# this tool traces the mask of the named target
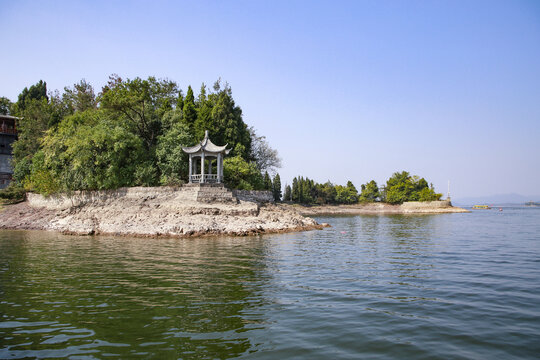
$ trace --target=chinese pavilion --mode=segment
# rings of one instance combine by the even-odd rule
[[[189,154],[189,183],[223,183],[223,159],[225,155],[229,154],[230,149],[226,149],[227,145],[219,146],[213,144],[209,137],[208,131],[206,129],[204,139],[197,145],[190,147],[184,147],[182,148],[185,153]]]

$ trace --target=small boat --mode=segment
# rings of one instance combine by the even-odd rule
[[[492,208],[488,205],[475,205],[471,208],[476,209],[490,209]]]

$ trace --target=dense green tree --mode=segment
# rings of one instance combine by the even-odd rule
[[[196,103],[197,107],[199,107],[205,103],[206,103],[207,99],[207,89],[205,84],[203,83],[202,82],[200,90]]]
[[[291,191],[291,195],[293,203],[294,202],[305,204],[309,204],[313,203],[317,195],[317,191],[315,182],[307,178],[300,177],[296,178],[296,176],[293,180],[293,185]]]
[[[292,190],[290,185],[286,185],[285,187],[285,191],[283,199],[285,201],[292,201]]]
[[[10,115],[12,111],[13,104],[8,98],[4,97],[0,97],[0,114],[3,115]]]
[[[356,188],[351,181],[348,181],[346,185],[346,187],[350,189],[353,194],[357,195],[358,193],[358,192]]]
[[[124,128],[115,121],[111,120],[101,111],[91,110],[77,113],[64,119],[55,132],[49,131],[43,141],[44,163],[41,167],[49,171],[62,190],[81,190],[110,189],[124,186],[147,185],[155,181],[151,177],[156,177],[157,171],[149,171],[148,154],[145,150],[142,139]],[[32,173],[29,178],[31,184],[39,190],[39,182]]]
[[[338,185],[335,187],[336,191],[336,202],[342,204],[352,204],[357,202],[358,200],[357,195],[351,187]]]
[[[442,197],[442,193],[436,193],[432,184],[431,183],[430,187],[425,187],[420,190],[418,196],[418,200],[421,201],[438,201]]]
[[[258,170],[254,162],[248,162],[238,155],[233,157],[229,157],[224,160],[224,173],[225,183],[229,188],[251,190],[263,190],[264,188],[263,178],[261,174]]]
[[[295,177],[294,179],[293,177],[291,198],[293,202],[299,202],[300,200],[300,191],[298,183],[298,179]]]
[[[183,110],[184,104],[184,98],[183,91],[181,90],[179,90],[178,95],[176,106],[176,109]]]
[[[215,104],[212,109],[212,117],[214,122],[217,126],[216,140],[222,144],[241,144],[241,147],[237,146],[233,147],[233,155],[237,155],[243,157],[244,159],[251,160],[250,156],[251,150],[251,138],[247,126],[243,121],[241,108],[236,105],[232,97],[232,90],[227,84],[226,87],[218,92]]]
[[[378,186],[374,179],[369,182],[361,185],[361,193],[359,199],[362,202],[372,202],[377,201],[380,195],[379,192]]]
[[[26,190],[37,192],[47,196],[61,190],[61,185],[57,178],[47,166],[45,159],[44,151],[40,150],[31,158],[30,170],[22,182]]]
[[[201,139],[205,136],[205,131],[208,130],[210,134],[210,138],[214,141],[218,127],[214,122],[212,115],[213,103],[210,101],[206,101],[206,96],[202,98],[205,99],[201,104],[201,102],[197,103],[197,118],[195,122],[194,129],[194,133],[197,139]]]
[[[46,82],[40,80],[39,82],[33,85],[28,88],[25,87],[18,97],[18,100],[16,104],[18,111],[25,111],[27,104],[35,100],[40,101],[44,99],[48,101],[47,89]]]
[[[180,108],[176,108],[165,113],[161,120],[162,133],[165,134],[173,127],[178,124],[182,124],[185,129],[192,135],[187,126],[183,121],[183,112]],[[158,141],[159,143],[159,138]],[[192,144],[187,144],[190,145]]]
[[[192,86],[188,86],[187,94],[183,102],[183,122],[185,123],[195,137],[195,134],[195,125],[197,118],[197,111],[195,105],[195,99],[193,91],[191,87]],[[200,139],[196,137],[194,139]]]
[[[336,202],[336,187],[329,181],[325,182],[327,183],[321,184],[317,184],[316,187],[317,193],[315,201],[316,203],[321,205],[326,204],[332,204]]]
[[[187,181],[189,170],[189,156],[182,150],[182,146],[189,146],[193,141],[191,134],[186,124],[179,122],[175,122],[166,133],[158,138],[158,143],[156,151],[157,164],[161,174],[160,181],[161,185],[177,185]]]
[[[147,150],[151,150],[156,145],[158,136],[161,136],[161,119],[166,112],[172,110],[172,104],[176,103],[178,91],[176,83],[168,80],[159,80],[154,77],[150,77],[145,80],[139,78],[123,80],[116,75],[112,75],[109,80],[108,84],[103,88],[100,99],[101,106],[110,113],[109,116],[112,119],[123,121],[131,131],[139,136],[143,141]]]
[[[405,171],[400,172],[396,172],[387,180],[386,185],[386,202],[393,204],[399,204],[404,202],[409,201],[413,198],[413,194],[415,190],[410,174]]]
[[[266,173],[265,171],[263,181],[264,186],[264,190],[268,190],[271,191],[272,189],[272,181],[267,171]]]
[[[12,164],[14,169],[13,179],[20,184],[30,173],[32,169],[32,158],[39,150],[41,146],[41,140],[49,127],[56,125],[64,113],[62,105],[57,96],[49,101],[46,83],[41,80],[28,88],[24,88],[22,92],[19,94],[17,103],[11,106],[11,113],[19,118],[17,121],[18,139],[12,144],[13,152]]]
[[[439,199],[443,194],[436,194],[433,188],[430,189],[426,180],[417,176],[412,176],[406,171],[396,172],[387,180],[385,192],[385,201],[392,204],[400,204],[407,201],[428,201],[432,199]]]
[[[307,178],[306,179],[300,178],[302,179],[301,184],[301,188],[302,190],[301,195],[301,199],[302,203],[309,204],[313,203],[314,199],[314,181],[311,180]]]
[[[273,179],[273,183],[272,185],[273,189],[272,190],[274,199],[276,202],[280,202],[282,197],[282,193],[280,176],[277,172]]]
[[[18,108],[17,116],[20,118],[17,121],[18,139],[12,144],[13,154],[12,164],[14,168],[13,178],[17,181],[21,183],[30,172],[32,161],[32,157],[38,152],[41,147],[41,141],[50,125],[55,122],[55,116],[54,105],[51,105],[46,98],[40,99],[26,100],[24,109]]]
[[[64,101],[71,110],[71,112],[79,111],[83,111],[97,108],[97,103],[96,98],[93,87],[83,79],[78,83],[74,84],[72,88],[66,87],[64,89],[64,93],[62,97]]]
[[[23,90],[12,110],[7,99],[1,102],[0,112],[9,112],[22,118],[19,124],[19,139],[14,145],[14,179],[47,194],[52,190],[99,189],[138,185],[177,184],[187,178],[187,155],[181,151],[182,145],[192,145],[203,138],[205,130],[209,130],[212,141],[220,145],[227,144],[232,150],[224,172],[232,187],[274,190],[269,174],[265,183],[263,174],[280,166],[280,160],[276,151],[269,146],[264,137],[250,132],[242,117],[242,109],[235,104],[229,84],[222,85],[219,79],[210,92],[203,83],[197,98],[189,86],[185,98],[174,82],[155,78],[125,80],[113,74],[97,98],[91,85],[83,79],[71,87],[65,87],[62,96],[57,92],[48,93],[46,83],[42,81]],[[314,181],[302,179],[301,201],[311,201],[316,191]],[[118,171],[118,176],[112,176],[111,171]]]
[[[348,181],[346,185],[347,188],[354,199],[355,200],[350,203],[354,203],[358,202],[358,196],[359,198],[358,192],[356,188],[351,181]],[[350,199],[349,200],[348,198],[347,203],[349,203]]]

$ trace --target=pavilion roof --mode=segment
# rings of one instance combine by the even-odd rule
[[[17,120],[20,118],[13,116],[0,114],[0,120]]]
[[[197,153],[201,151],[213,153],[219,153],[223,152],[227,155],[230,151],[230,149],[226,149],[227,145],[221,146],[215,145],[209,138],[208,130],[206,130],[204,139],[198,144],[194,146],[190,147],[182,147],[183,151],[189,154]]]

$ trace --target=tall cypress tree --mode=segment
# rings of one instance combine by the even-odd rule
[[[273,183],[273,191],[274,201],[279,202],[281,201],[282,194],[280,177],[278,173],[274,176]]]
[[[292,201],[292,192],[291,187],[290,185],[286,185],[285,189],[284,200],[285,201]]]
[[[267,190],[272,191],[273,187],[272,186],[272,181],[267,171],[266,171],[264,175],[264,189]]]
[[[293,179],[292,186],[292,201],[295,202],[299,202],[299,187],[298,180],[296,177]]]
[[[40,100],[44,99],[49,100],[47,93],[47,86],[45,81],[41,80],[34,85],[30,86],[30,88],[25,87],[21,93],[18,97],[17,106],[19,111],[22,111],[26,109],[28,103],[32,100]]]
[[[177,101],[176,108],[182,110],[183,112],[184,104],[184,96],[182,90],[179,90]]]
[[[348,181],[346,185],[347,188],[350,189],[355,196],[359,193],[358,192],[357,190],[351,181]]]
[[[299,177],[298,188],[298,201],[299,203],[303,203],[304,201],[304,193],[305,181],[303,177]]]
[[[186,96],[184,100],[183,113],[183,122],[187,125],[191,132],[194,136],[194,131],[195,123],[197,119],[197,113],[195,105],[194,96],[191,86],[188,86],[188,90]],[[195,140],[200,141],[200,138]]]

